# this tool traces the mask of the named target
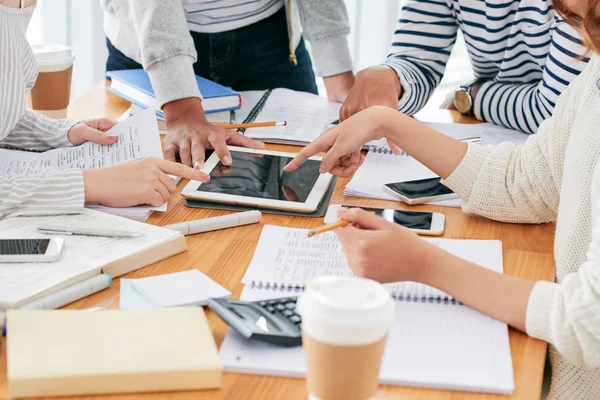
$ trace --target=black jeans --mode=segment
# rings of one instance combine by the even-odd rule
[[[270,17],[251,25],[230,31],[218,33],[199,33],[191,31],[198,57],[198,61],[193,65],[195,74],[239,91],[250,90],[264,90],[280,87],[317,94],[317,88],[310,58],[302,39],[295,52],[299,64],[295,65],[289,60],[288,34],[285,10],[283,9]],[[129,69],[138,69],[143,67],[122,53],[107,39],[109,55],[106,66],[107,71]]]

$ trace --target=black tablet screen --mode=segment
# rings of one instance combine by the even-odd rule
[[[198,187],[197,191],[211,192],[250,197],[297,202],[305,202],[320,175],[319,171],[320,161],[308,160],[295,171],[290,173],[283,171],[283,167],[292,160],[292,158],[269,155],[247,153],[231,151],[233,163],[230,167],[223,165],[220,161],[210,173],[211,178],[209,182],[204,183]]]

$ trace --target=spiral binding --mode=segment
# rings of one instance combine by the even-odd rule
[[[419,294],[414,291],[406,293],[403,291],[394,291],[390,294],[395,301],[404,302],[412,302],[431,303],[451,305],[464,305],[463,303],[448,295],[441,295],[435,296],[423,294]],[[285,284],[274,282],[252,281],[250,285],[252,289],[267,290],[291,293],[301,293],[305,291],[305,285],[295,284]]]

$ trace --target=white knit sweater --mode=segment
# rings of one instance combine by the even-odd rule
[[[555,241],[556,283],[537,282],[529,299],[526,318],[526,330],[529,335],[546,341],[550,344],[549,353],[552,369],[549,399],[600,399],[600,61],[600,56],[594,55],[584,72],[572,82],[559,99],[552,118],[544,122],[533,136],[522,146],[505,143],[493,149],[470,144],[465,158],[444,183],[460,195],[463,200],[463,209],[500,221],[520,223],[539,223],[557,220]]]

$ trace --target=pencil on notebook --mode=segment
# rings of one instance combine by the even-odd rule
[[[256,122],[248,123],[232,124],[224,123],[218,124],[226,129],[242,129],[253,128],[266,127],[283,126],[287,125],[287,121],[271,121],[267,122]]]
[[[325,225],[309,231],[307,232],[307,236],[310,237],[314,236],[314,235],[337,229],[338,228],[344,227],[350,224],[350,222],[346,220],[341,219],[336,222],[336,223],[328,225]]]

